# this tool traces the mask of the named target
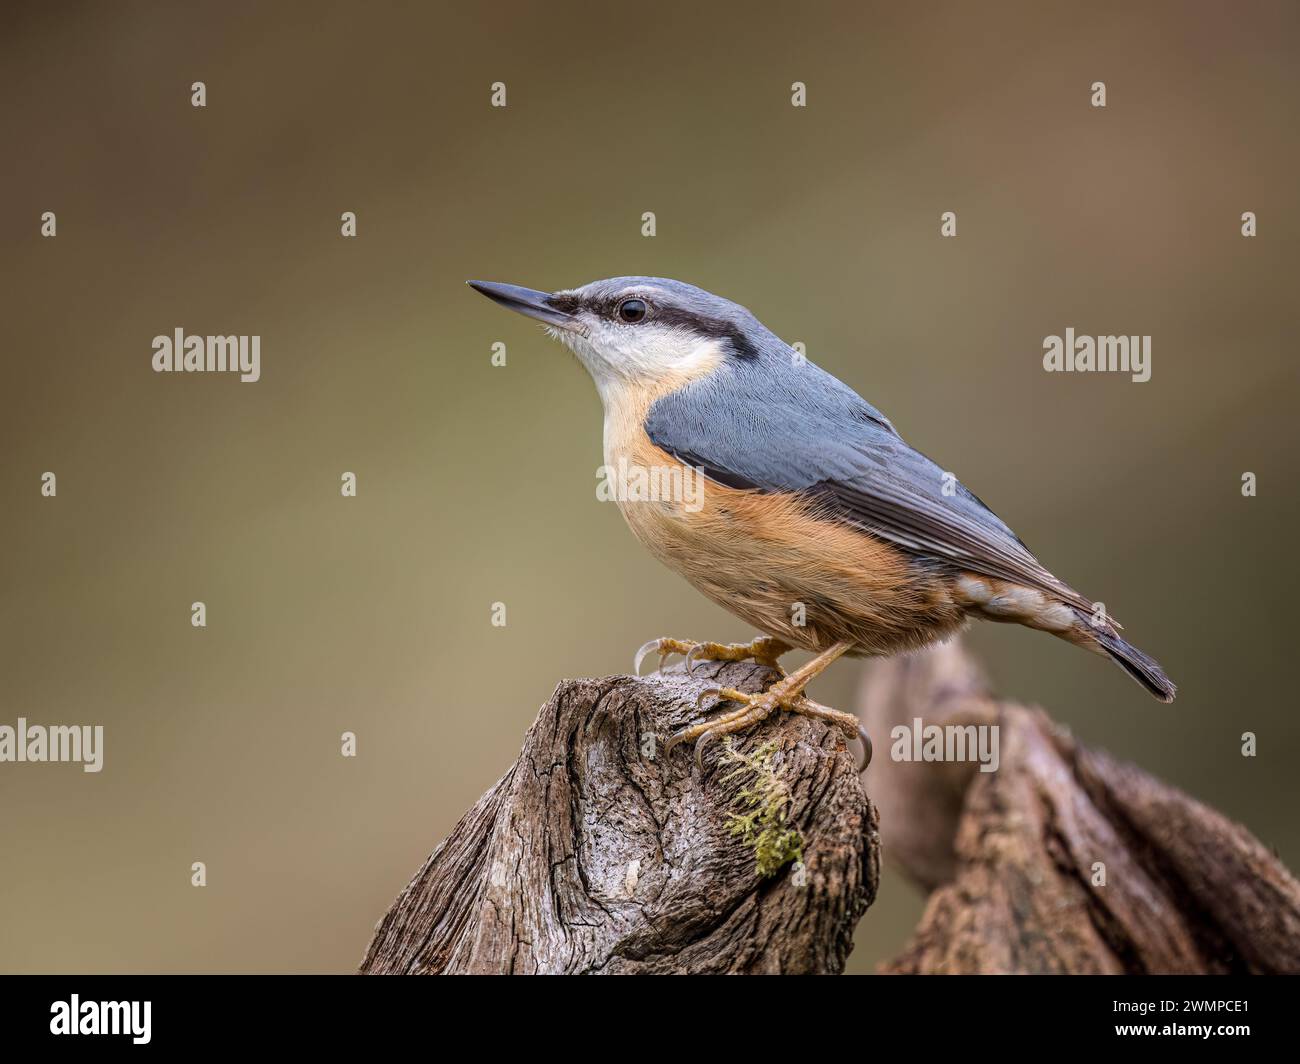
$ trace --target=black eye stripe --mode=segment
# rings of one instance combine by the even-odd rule
[[[669,305],[664,305],[642,295],[626,295],[581,301],[575,296],[567,295],[553,298],[552,302],[559,309],[572,313],[581,308],[598,316],[620,321],[617,308],[628,299],[640,299],[647,304],[647,319],[652,316],[655,324],[685,328],[704,336],[728,342],[732,357],[747,361],[758,358],[758,352],[737,324]]]

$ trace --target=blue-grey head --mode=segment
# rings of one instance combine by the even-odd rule
[[[744,307],[684,282],[661,278],[630,276],[595,281],[581,287],[549,293],[497,282],[469,281],[470,286],[504,306],[544,323],[547,333],[569,346],[592,375],[603,398],[620,385],[648,387],[666,381],[684,382],[698,377],[726,362],[754,363],[765,355],[789,350]]]

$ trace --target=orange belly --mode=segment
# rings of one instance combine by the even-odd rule
[[[953,600],[948,576],[917,563],[892,545],[817,512],[815,507],[797,496],[737,490],[706,480],[652,444],[636,420],[606,431],[606,462],[657,472],[643,482],[694,487],[676,498],[619,499],[621,511],[635,535],[660,561],[686,578],[696,589],[758,630],[807,650],[821,650],[843,641],[854,643],[853,654],[885,654],[920,646],[954,632],[967,618],[964,605]]]

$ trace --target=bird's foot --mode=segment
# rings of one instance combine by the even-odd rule
[[[720,700],[737,703],[739,707],[677,731],[666,742],[663,753],[666,758],[676,746],[685,742],[694,742],[696,766],[702,770],[702,756],[706,745],[721,736],[749,729],[779,710],[795,713],[825,721],[841,729],[849,740],[860,738],[865,755],[858,771],[864,771],[872,758],[872,744],[865,730],[855,716],[814,702],[782,679],[765,692],[750,694],[730,688],[708,688],[697,699],[697,705],[709,696],[716,695]]]
[[[652,652],[659,653],[659,669],[667,659],[672,653],[685,655],[686,672],[693,675],[694,665],[700,661],[714,661],[737,662],[750,660],[774,670],[784,677],[785,673],[778,661],[779,657],[792,649],[790,645],[771,636],[759,636],[749,643],[739,644],[727,644],[712,642],[696,642],[666,638],[654,639],[643,645],[637,652],[634,662],[634,673],[639,675],[642,662]]]

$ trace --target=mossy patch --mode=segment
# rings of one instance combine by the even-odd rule
[[[757,875],[768,879],[789,863],[801,861],[803,841],[799,832],[788,825],[786,819],[790,801],[790,788],[773,766],[778,744],[767,742],[751,753],[738,752],[729,735],[724,741],[724,762],[736,766],[721,780],[724,784],[734,779],[744,779],[744,784],[732,803],[732,812],[728,812],[728,828],[731,834],[739,837],[754,850]]]

